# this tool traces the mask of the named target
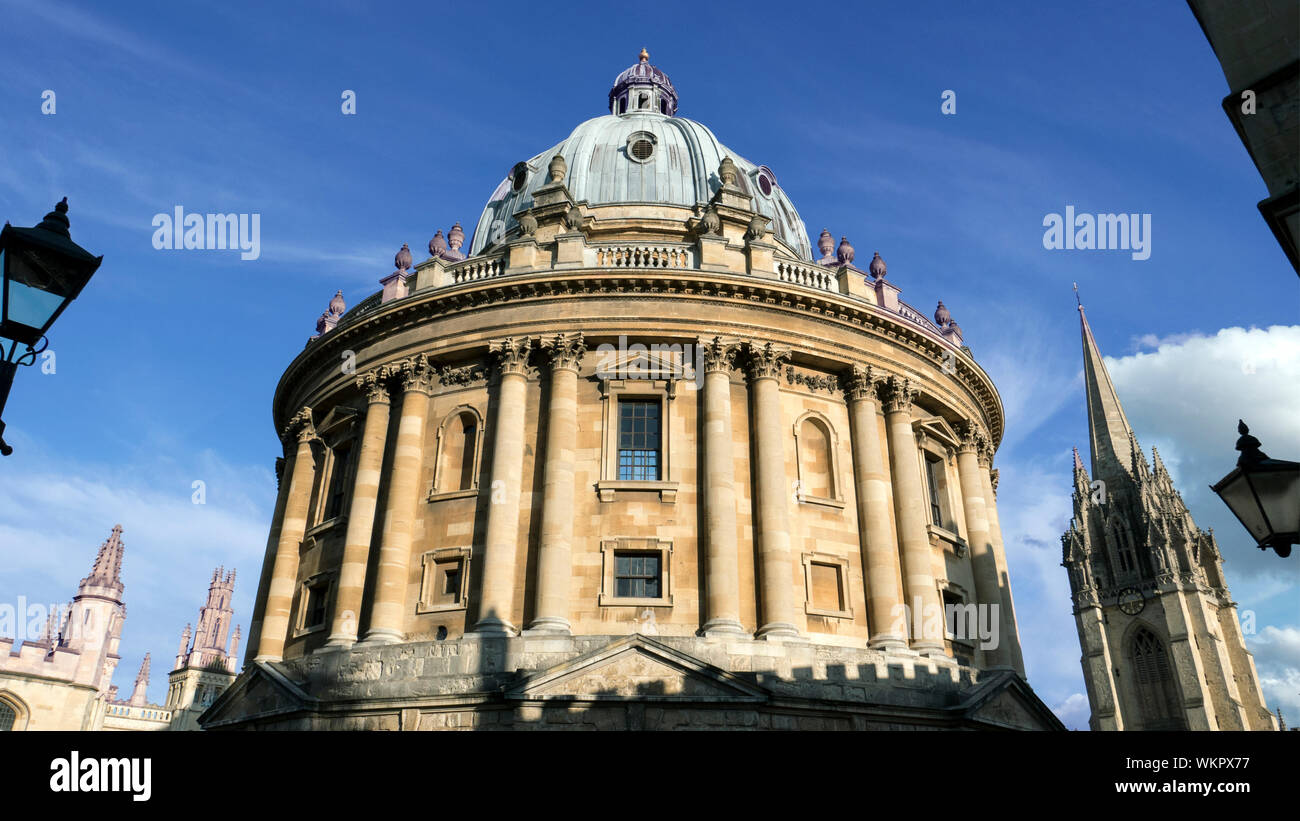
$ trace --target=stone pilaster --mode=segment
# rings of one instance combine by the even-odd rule
[[[548,426],[545,455],[544,492],[539,549],[535,616],[527,632],[570,634],[569,594],[573,571],[571,559],[574,515],[576,442],[577,438],[577,392],[578,376],[586,344],[581,333],[568,333],[544,339],[540,345],[549,357],[551,380],[547,419]]]
[[[518,632],[511,620],[514,607],[514,594],[519,537],[520,500],[524,449],[527,371],[532,342],[526,337],[491,340],[490,349],[499,378],[497,405],[495,412],[495,440],[491,470],[491,504],[488,508],[478,621],[473,632],[512,635]]]
[[[977,607],[982,609],[994,604],[998,609],[998,633],[993,647],[984,650],[985,667],[1013,669],[1002,613],[1003,601],[987,512],[987,505],[978,456],[987,446],[987,439],[974,423],[967,422],[958,431],[962,438],[957,453],[958,473],[969,544]]]
[[[297,582],[300,546],[305,533],[308,510],[316,468],[312,445],[316,437],[310,408],[304,407],[292,417],[284,432],[284,439],[297,441],[297,448],[292,465],[287,496],[267,597],[267,602],[255,661],[278,661],[282,659],[284,647],[288,637],[290,610]]]
[[[869,646],[876,649],[907,647],[907,633],[901,618],[902,582],[896,537],[891,524],[892,490],[889,470],[882,447],[877,409],[880,375],[871,368],[855,366],[847,377],[845,387],[849,406],[859,534],[864,570],[870,635]]]
[[[995,471],[991,471],[992,443],[988,443],[979,453],[979,465],[989,529],[1002,599],[1001,620],[1001,632],[1009,654],[1008,661],[1021,676],[1025,678],[1025,671],[1004,548],[996,504],[996,488],[994,480]]]
[[[918,449],[911,416],[911,407],[917,393],[908,379],[891,375],[882,386],[894,486],[894,502],[902,554],[903,586],[910,612],[911,647],[918,652],[935,655],[944,655],[943,613],[932,569],[931,548],[928,535]]]
[[[798,637],[793,596],[793,562],[790,545],[788,501],[791,495],[786,479],[785,450],[778,376],[790,355],[789,351],[768,343],[750,342],[747,361],[752,399],[754,450],[756,462],[756,538],[760,563],[760,620],[762,625],[755,635],[762,638]]]
[[[423,353],[403,361],[394,369],[403,391],[402,402],[386,504],[370,621],[365,640],[369,644],[386,644],[401,641],[404,635],[410,560],[414,527],[420,495],[419,479],[422,467],[429,400],[435,377],[433,366]]]
[[[388,383],[393,374],[387,366],[361,375],[356,380],[357,387],[366,395],[368,404],[359,450],[358,461],[350,505],[333,619],[327,647],[349,647],[357,641],[359,618],[376,512],[382,465],[390,416],[390,399]]]
[[[710,340],[700,339],[697,344],[703,358],[704,370],[703,400],[705,465],[698,497],[704,502],[706,529],[706,619],[701,631],[707,635],[736,635],[745,633],[740,617],[739,555],[731,414],[731,390],[730,371],[739,347],[738,342],[716,338]]]

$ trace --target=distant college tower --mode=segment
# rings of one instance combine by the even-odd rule
[[[174,669],[170,674],[166,707],[172,711],[171,730],[199,730],[197,718],[235,678],[241,628],[236,627],[232,637],[230,632],[235,571],[225,572],[223,567],[213,571],[206,604],[201,607],[197,631],[187,624],[183,631]]]
[[[1091,481],[1075,449],[1074,460],[1074,517],[1063,538],[1063,565],[1069,573],[1093,730],[1274,730],[1276,725],[1264,702],[1251,653],[1246,649],[1236,611],[1222,571],[1222,559],[1212,532],[1202,531],[1196,525],[1155,449],[1151,468],[1124,413],[1080,305],[1085,385],[1090,433]]]

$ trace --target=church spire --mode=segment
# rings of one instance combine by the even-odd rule
[[[147,652],[136,678],[132,695],[128,703],[134,706],[142,706],[146,704],[151,664],[150,654]]]
[[[121,540],[122,527],[119,523],[113,529],[108,539],[101,545],[91,573],[81,581],[81,589],[90,586],[111,588],[120,594],[124,589],[120,576],[124,549],[124,545]]]
[[[1136,439],[1126,417],[1089,325],[1082,304],[1078,308],[1081,326],[1084,366],[1084,377],[1090,435],[1090,457],[1093,478],[1106,479],[1130,474]]]

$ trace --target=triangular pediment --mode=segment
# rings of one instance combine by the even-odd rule
[[[253,718],[292,713],[315,705],[318,701],[269,663],[253,661],[198,719],[203,729],[211,729],[227,724],[244,721]]]
[[[970,692],[960,705],[959,709],[964,720],[986,727],[1023,730],[1065,730],[1066,728],[1045,703],[1041,701],[1025,681],[1014,673],[1004,672],[993,676]]]
[[[615,380],[660,380],[669,381],[695,378],[695,346],[689,343],[672,345],[650,345],[632,344],[623,349],[608,349],[603,346],[596,351],[596,374],[604,379]]]
[[[961,438],[945,419],[937,415],[918,419],[914,421],[914,429],[925,432],[947,445],[953,447],[960,446]]]
[[[721,669],[641,635],[637,635],[617,642],[600,650],[570,660],[530,676],[506,692],[506,698],[517,700],[639,701],[744,702],[759,703],[767,700],[768,692]]]

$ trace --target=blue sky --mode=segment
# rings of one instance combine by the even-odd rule
[[[1254,206],[1267,191],[1219,106],[1228,88],[1208,43],[1185,4],[838,4],[700,3],[528,5],[399,4],[380,11],[365,3],[80,4],[0,1],[8,35],[0,70],[0,217],[30,226],[66,194],[74,240],[106,258],[99,274],[54,328],[55,373],[20,372],[4,416],[16,453],[0,464],[0,598],[66,602],[114,523],[125,526],[128,616],[117,683],[127,690],[145,650],[169,659],[217,564],[237,567],[236,622],[247,625],[274,499],[272,389],[337,288],[351,306],[374,290],[403,241],[418,249],[458,219],[470,231],[485,200],[512,165],[563,139],[577,123],[604,112],[609,84],[644,45],[679,88],[681,115],[704,122],[736,153],[772,168],[811,231],[847,235],[865,260],[878,249],[906,300],[928,312],[942,298],[1001,391],[1010,421],[1000,454],[1000,505],[1031,685],[1074,727],[1088,717],[1059,539],[1070,515],[1070,446],[1086,446],[1078,326],[1071,283],[1076,281],[1141,443],[1159,446],[1200,526],[1217,529],[1235,599],[1256,614],[1254,646],[1269,697],[1300,721],[1300,563],[1258,553],[1207,486],[1233,466],[1236,417],[1245,416],[1272,456],[1300,458],[1300,304],[1295,276]],[[1042,219],[1072,204],[1078,211],[1152,214],[1152,258],[1135,262],[1126,252],[1044,250]],[[261,214],[261,258],[245,262],[237,252],[154,250],[152,218],[179,205],[189,211]],[[342,90],[357,92],[357,115],[341,115]],[[942,115],[940,94],[956,91],[957,114]],[[41,114],[43,90],[56,92],[56,114]],[[206,505],[191,504],[193,481],[206,482]],[[162,699],[166,683],[156,662],[151,697]]]

